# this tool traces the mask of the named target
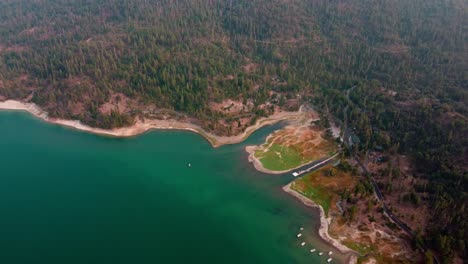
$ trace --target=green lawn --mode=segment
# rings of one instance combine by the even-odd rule
[[[328,214],[331,204],[332,197],[331,196],[326,190],[321,187],[317,186],[317,187],[312,185],[307,181],[303,179],[305,178],[299,178],[291,185],[292,189],[300,193],[313,201],[324,209],[326,215],[328,216]]]
[[[264,168],[275,171],[279,171],[288,170],[300,166],[306,162],[300,153],[294,149],[290,147],[283,146],[276,144],[272,144],[272,146],[265,152],[261,150],[256,151],[255,156],[259,159],[262,164]]]

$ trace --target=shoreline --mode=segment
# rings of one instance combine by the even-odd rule
[[[5,101],[0,101],[0,110],[25,111],[45,122],[70,128],[85,132],[104,136],[123,137],[129,137],[136,136],[151,130],[181,130],[190,131],[198,134],[204,138],[215,148],[223,145],[240,143],[251,135],[255,131],[267,125],[274,124],[278,122],[298,118],[304,116],[300,108],[298,112],[280,112],[268,117],[260,118],[254,125],[247,127],[243,133],[235,136],[217,136],[208,132],[196,125],[189,123],[172,120],[157,120],[147,119],[143,122],[137,121],[134,125],[127,127],[112,129],[104,129],[92,127],[84,124],[77,120],[70,120],[50,118],[48,113],[33,103],[29,103],[13,100],[7,100]],[[319,208],[321,225],[318,231],[321,238],[344,254],[351,254],[348,262],[353,264],[357,262],[356,252],[348,248],[332,237],[328,233],[328,227],[329,223],[322,208],[311,200],[305,197],[290,188],[291,182],[282,188],[287,193],[298,199],[307,206],[312,207]],[[282,174],[293,170],[308,164],[308,163],[299,166],[285,171],[271,171],[263,167],[260,161],[253,155],[255,151],[256,146],[247,146],[246,150],[249,154],[249,162],[253,163],[255,168],[262,172],[272,174]]]
[[[328,232],[330,218],[327,219],[325,216],[325,213],[322,207],[306,197],[290,188],[292,183],[289,183],[282,188],[284,191],[302,202],[306,206],[314,208],[318,208],[320,213],[320,226],[318,232],[320,237],[325,241],[330,244],[344,254],[352,254],[349,258],[348,263],[353,264],[357,263],[357,252],[349,248],[342,244],[337,240],[331,237]]]
[[[240,134],[233,136],[218,136],[206,131],[202,128],[196,125],[190,123],[173,120],[163,120],[147,119],[142,122],[138,120],[133,126],[111,129],[105,129],[93,127],[84,124],[77,120],[70,120],[50,118],[47,112],[43,110],[34,103],[29,103],[13,100],[8,100],[4,101],[0,101],[0,110],[25,111],[42,120],[49,123],[63,126],[86,132],[105,136],[124,137],[129,137],[136,136],[151,130],[179,130],[190,131],[198,134],[205,138],[214,148],[219,147],[224,145],[240,143],[250,136],[254,132],[262,127],[301,116],[301,109],[296,112],[280,112],[267,117],[263,117],[257,120],[255,124],[248,127]]]

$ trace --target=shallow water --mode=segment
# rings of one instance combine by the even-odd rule
[[[25,113],[0,111],[0,263],[246,263],[326,263],[326,257],[307,252],[312,247],[325,251],[334,250],[317,238],[318,214],[282,191],[281,187],[292,179],[289,175],[268,175],[257,172],[248,161],[244,148],[246,144],[259,144],[275,127],[265,128],[257,132],[243,143],[215,148],[197,134],[179,131],[154,131],[132,138],[113,138],[98,136],[44,123]],[[305,226],[303,239],[297,240],[296,235],[300,226]],[[298,244],[303,241],[308,242],[304,248]],[[334,258],[340,258],[335,251]]]

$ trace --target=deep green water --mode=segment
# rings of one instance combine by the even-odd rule
[[[327,251],[331,249],[317,238],[317,212],[307,208],[280,189],[291,180],[290,176],[267,175],[256,172],[248,161],[244,148],[246,144],[260,143],[273,128],[266,128],[256,133],[243,143],[214,149],[201,137],[193,133],[176,131],[156,131],[132,138],[121,139],[98,136],[44,123],[25,113],[13,112],[0,112],[0,263],[173,263],[325,263],[326,258],[307,252],[312,246]],[[297,229],[303,225],[307,234],[300,242],[296,237]],[[308,243],[304,248],[298,245],[303,239]]]

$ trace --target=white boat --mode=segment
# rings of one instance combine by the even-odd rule
[[[329,250],[328,255],[332,255],[333,253],[334,252],[330,251]]]
[[[318,255],[321,255],[319,256],[323,255],[323,252],[319,252]]]
[[[295,178],[296,177],[299,175],[297,172],[293,172],[292,174]]]
[[[190,164],[189,162],[188,167],[191,167],[191,163]]]
[[[298,234],[297,235],[298,238],[302,236],[302,234],[300,233]]]
[[[302,241],[301,246],[303,246],[307,243],[303,242]]]
[[[304,231],[304,227],[300,227],[301,232],[303,229]]]
[[[312,252],[312,253],[316,251],[315,247],[314,249],[311,249],[310,252]]]
[[[332,260],[332,258],[328,258],[327,261],[327,262],[331,262]]]

